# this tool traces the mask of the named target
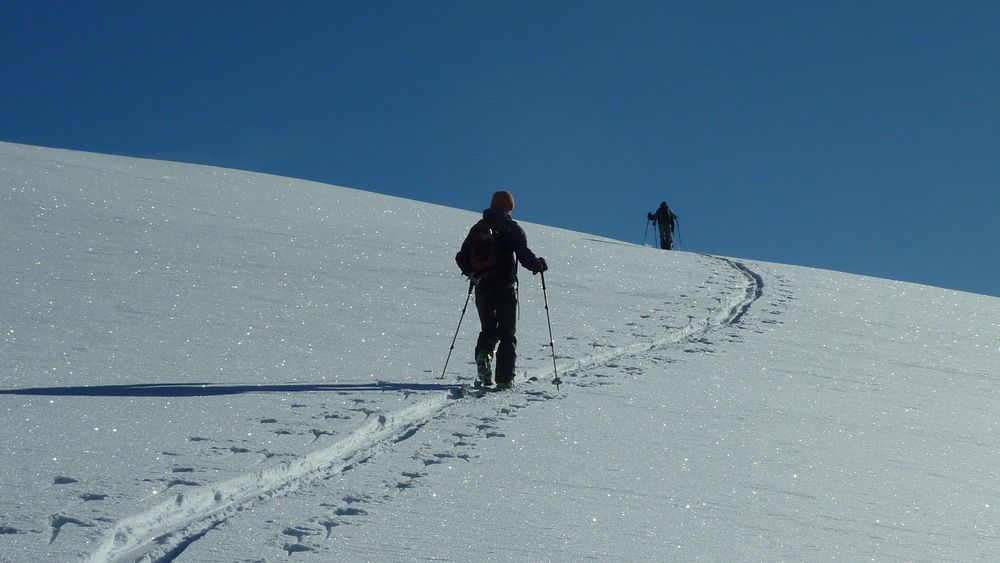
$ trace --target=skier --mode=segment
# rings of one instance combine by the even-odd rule
[[[476,305],[482,327],[475,348],[475,353],[479,382],[486,387],[494,384],[493,363],[494,355],[496,359],[495,383],[498,389],[511,389],[515,375],[517,303],[517,261],[534,274],[548,270],[544,258],[538,257],[528,248],[525,231],[511,217],[514,206],[513,195],[508,191],[497,191],[492,197],[490,208],[483,211],[483,218],[472,227],[456,257],[456,264],[475,286]]]
[[[666,202],[661,202],[660,206],[655,212],[646,214],[649,221],[657,221],[659,229],[660,245],[661,249],[668,250],[672,250],[672,238],[678,218],[668,206]]]

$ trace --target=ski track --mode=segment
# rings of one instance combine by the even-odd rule
[[[90,561],[134,561],[165,562],[174,560],[193,543],[252,503],[261,502],[286,494],[312,481],[339,474],[385,449],[414,435],[431,419],[457,403],[455,393],[440,393],[395,412],[370,415],[368,422],[344,438],[327,447],[296,458],[215,483],[194,488],[178,494],[144,512],[127,517],[112,525],[99,547],[85,560]],[[741,291],[733,292],[711,316],[690,322],[685,327],[668,331],[662,338],[619,348],[560,365],[560,375],[572,376],[575,372],[685,341],[693,341],[720,327],[738,324],[751,307],[763,295],[764,279],[740,261],[704,254],[707,259],[717,260],[740,273],[744,281]],[[545,372],[527,373],[526,378],[543,378]],[[530,387],[534,381],[527,380],[518,387]]]

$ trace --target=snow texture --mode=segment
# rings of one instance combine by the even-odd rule
[[[328,185],[230,170],[0,143],[0,460],[0,561],[411,561],[517,561],[1000,560],[999,437],[1000,299],[802,267],[654,249],[526,222],[529,245],[551,265],[546,277],[554,341],[550,344],[540,280],[521,271],[517,388],[475,399],[459,392],[475,376],[471,350],[479,327],[471,303],[445,377],[439,378],[467,291],[452,258],[477,214]],[[553,355],[563,386],[553,387]]]

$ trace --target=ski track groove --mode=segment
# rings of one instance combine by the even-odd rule
[[[450,392],[440,393],[395,412],[370,415],[367,423],[344,438],[327,447],[294,459],[179,493],[145,511],[120,520],[110,528],[100,546],[85,560],[91,562],[114,561],[138,561],[164,563],[174,560],[196,541],[242,510],[249,503],[266,501],[291,491],[313,480],[336,475],[376,455],[382,450],[411,438],[430,420],[457,402]],[[739,323],[763,292],[763,278],[740,261],[722,257],[702,255],[737,270],[744,279],[743,291],[733,292],[714,314],[669,332],[663,338],[619,348],[560,365],[560,374],[565,375],[688,340],[696,340],[716,328]],[[525,381],[521,386],[530,386],[533,382]],[[542,377],[541,368],[535,376]]]

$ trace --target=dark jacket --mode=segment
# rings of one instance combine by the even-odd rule
[[[517,261],[530,271],[537,272],[542,268],[538,258],[528,247],[525,233],[518,223],[511,218],[510,214],[500,210],[491,208],[483,211],[483,220],[497,223],[502,227],[502,232],[498,239],[496,267],[491,276],[490,283],[505,284],[513,284],[517,279]],[[460,250],[456,255],[456,262],[463,274],[468,275],[473,272],[470,260],[470,252],[472,228],[465,239]]]
[[[677,217],[669,207],[662,203],[661,206],[655,211],[657,212],[647,214],[648,219],[651,221],[656,220],[660,227],[661,232],[670,232],[674,231],[675,221]]]

